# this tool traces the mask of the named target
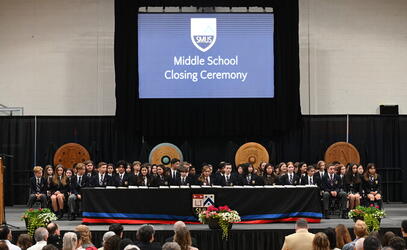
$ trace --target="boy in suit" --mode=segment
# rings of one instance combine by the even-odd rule
[[[47,206],[47,184],[45,178],[43,178],[43,171],[42,167],[36,165],[33,169],[34,175],[30,180],[30,194],[28,202],[28,207],[31,208],[36,201],[40,201],[41,203],[41,208],[46,208]]]
[[[318,185],[316,186],[320,187],[320,179],[318,178],[314,175],[315,171],[315,167],[311,165],[307,167],[307,175],[302,177],[301,180],[301,185]]]
[[[217,179],[215,181],[216,185],[226,186],[230,186],[241,185],[241,184],[236,174],[234,173],[232,173],[232,165],[229,163],[225,163],[224,168],[224,175],[219,175]]]
[[[109,185],[112,185],[112,179],[108,176],[106,172],[107,170],[107,163],[103,162],[100,162],[98,165],[98,170],[97,168],[98,173],[90,178],[90,186],[93,187],[105,187]]]
[[[342,190],[342,184],[341,179],[339,175],[335,174],[335,170],[336,166],[334,164],[330,164],[328,169],[328,173],[322,180],[323,200],[323,204],[324,216],[327,220],[329,218],[328,216],[329,202],[330,198],[337,199],[339,199],[340,204],[340,209],[342,212],[342,218],[346,219],[347,217],[346,207],[347,197],[346,193]]]
[[[180,160],[176,158],[172,158],[170,164],[171,162],[171,167],[169,173],[170,178],[169,183],[171,185],[178,185],[178,180],[180,176],[180,174],[178,170],[180,164]]]
[[[283,185],[297,185],[299,184],[299,180],[298,175],[297,176],[294,172],[294,166],[293,164],[289,164],[287,168],[287,174],[281,176],[280,179],[280,184]]]
[[[75,220],[76,214],[80,214],[81,208],[81,203],[82,199],[81,194],[81,188],[84,187],[88,186],[89,182],[89,178],[85,173],[85,164],[79,162],[76,166],[76,170],[77,174],[71,178],[70,190],[70,194],[68,198],[68,204],[69,212],[68,219],[71,220]]]
[[[120,187],[125,187],[129,186],[129,178],[128,174],[125,173],[125,165],[127,164],[121,164],[119,163],[117,167],[118,171],[118,172],[115,176],[114,174],[113,181],[114,185]]]

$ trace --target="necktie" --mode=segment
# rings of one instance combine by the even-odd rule
[[[176,173],[177,172],[173,171],[173,179],[177,178],[176,177]]]
[[[78,184],[81,188],[81,176],[79,176],[78,183]]]
[[[40,189],[40,180],[41,179],[37,178],[37,184],[36,182],[37,190],[38,192]]]
[[[292,184],[292,174],[289,174],[289,183]]]
[[[99,185],[102,186],[103,184],[103,180],[104,176],[102,174],[100,177]]]
[[[313,179],[314,178],[310,177],[310,185],[313,185]]]
[[[229,183],[229,176],[225,176],[226,178],[226,182]]]
[[[209,178],[210,177],[206,177],[206,181],[207,185],[210,185]]]
[[[182,180],[182,185],[185,185],[185,177],[183,177]]]

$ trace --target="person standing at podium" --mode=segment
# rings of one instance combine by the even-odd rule
[[[31,208],[36,201],[40,201],[41,203],[41,208],[46,208],[47,206],[47,184],[45,178],[43,178],[43,168],[39,166],[35,166],[33,169],[34,175],[30,180],[30,194],[28,202],[28,207]]]

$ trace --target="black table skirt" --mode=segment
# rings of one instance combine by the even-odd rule
[[[213,194],[215,198],[215,206],[227,205],[231,208],[238,211],[243,223],[266,223],[295,221],[299,218],[304,218],[311,222],[319,222],[322,217],[320,201],[319,189],[315,187],[306,187],[300,186],[287,188],[283,187],[265,188],[195,188],[161,189],[157,188],[137,189],[83,188],[83,222],[87,224],[107,224],[111,223],[134,224],[171,224],[179,220],[192,224],[199,223],[192,206],[192,196],[198,194]]]

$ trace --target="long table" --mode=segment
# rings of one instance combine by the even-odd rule
[[[94,188],[82,188],[83,224],[107,224],[111,223],[132,224],[171,224],[179,220],[192,224],[198,224],[199,222],[193,208],[193,195],[214,195],[214,201],[216,206],[228,205],[230,208],[238,211],[243,223],[266,223],[295,221],[299,218],[304,218],[311,222],[319,223],[322,217],[319,191],[318,187],[308,186],[274,186],[270,188],[265,187],[245,188],[170,188],[126,189]]]

